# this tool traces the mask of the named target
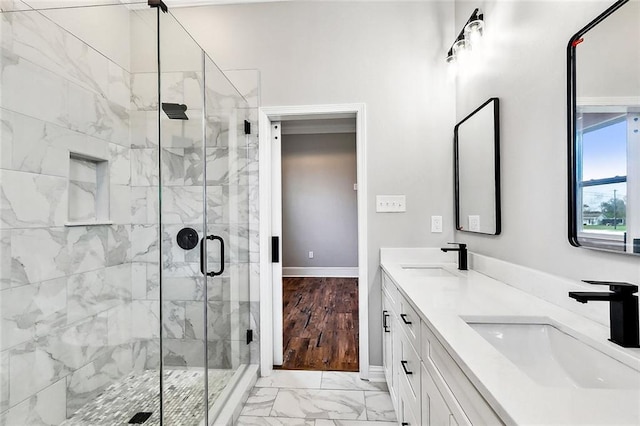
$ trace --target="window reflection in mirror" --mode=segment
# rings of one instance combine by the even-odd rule
[[[572,245],[640,255],[640,1],[621,0],[614,3],[604,12],[572,37],[568,44],[569,158],[570,175],[569,184],[569,239]]]
[[[638,201],[627,189],[628,171],[629,127],[628,122],[634,118],[632,113],[618,112],[596,112],[598,107],[586,108],[578,107],[577,124],[579,151],[578,177],[578,192],[577,202],[582,208],[578,210],[579,216],[578,238],[582,246],[599,245],[603,248],[622,251],[626,250],[625,239],[627,231],[627,221],[626,212],[628,207],[634,208]],[[635,204],[630,206],[630,201]]]

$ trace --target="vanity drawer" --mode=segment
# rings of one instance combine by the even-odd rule
[[[397,288],[393,282],[384,271],[382,274],[382,290],[389,300],[389,306],[394,312],[398,312],[398,304],[399,292]]]
[[[421,320],[418,314],[403,296],[399,294],[398,303],[398,320],[400,327],[406,335],[410,343],[412,344],[416,351],[420,350],[420,335],[421,333],[420,328]]]
[[[500,425],[504,424],[482,396],[426,325],[423,325],[422,337],[429,342],[422,345],[422,351],[423,360],[425,365],[430,364],[437,373],[432,375],[440,375],[450,390],[450,394],[445,394],[456,401],[462,409],[466,418],[473,424]],[[463,424],[458,416],[458,423]]]
[[[408,386],[410,391],[409,394],[410,398],[415,404],[416,409],[419,409],[420,383],[420,359],[415,349],[404,334],[401,334],[398,340],[399,344],[398,358],[395,365],[396,371],[398,370],[399,382],[405,382]]]
[[[427,359],[423,361],[421,382],[422,386],[422,418],[425,425],[434,424],[444,424],[462,426],[472,426],[464,411],[430,359]]]
[[[412,393],[406,380],[401,380],[399,392],[398,411],[397,410],[398,418],[398,422],[403,426],[423,426],[424,424],[420,416],[421,412],[421,408],[419,404],[419,400],[414,400]],[[416,374],[420,375],[420,372],[416,370]]]

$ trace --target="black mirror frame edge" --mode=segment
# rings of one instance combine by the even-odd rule
[[[457,231],[483,235],[499,235],[501,232],[500,169],[500,148],[499,103],[499,98],[493,96],[477,108],[454,126],[454,179],[455,201],[455,222]],[[494,157],[495,179],[495,208],[496,218],[495,233],[491,233],[472,231],[461,229],[460,220],[459,180],[458,129],[461,125],[479,111],[492,102],[494,103]]]
[[[568,239],[570,244],[575,247],[581,247],[578,238],[577,207],[577,183],[575,178],[577,167],[577,159],[575,145],[576,113],[576,74],[575,51],[580,39],[585,34],[625,4],[630,0],[617,0],[616,2],[570,38],[567,47],[567,115],[568,123],[567,127],[568,135],[568,219]],[[605,249],[597,249],[601,250],[610,251]],[[616,251],[611,252],[620,253]]]

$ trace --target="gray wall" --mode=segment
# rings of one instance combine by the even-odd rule
[[[356,146],[354,133],[331,134],[282,135],[283,260],[283,267],[357,267],[357,193],[352,186],[356,183]],[[314,252],[314,258],[310,259],[308,255],[309,250]]]
[[[320,103],[365,102],[367,107],[367,139],[369,198],[368,220],[370,315],[370,363],[381,364],[379,247],[439,246],[451,238],[467,243],[473,251],[565,277],[640,281],[639,258],[574,248],[567,243],[566,136],[566,45],[570,37],[613,2],[609,1],[509,1],[489,0],[473,2],[294,2],[173,10],[223,68],[258,68],[262,71],[263,105],[300,105]],[[454,125],[492,95],[501,99],[502,234],[496,237],[453,232],[452,137]],[[480,60],[468,64],[453,78],[444,61],[447,50],[475,7],[483,8],[486,24],[485,50]],[[407,214],[375,214],[375,194],[407,194]],[[429,233],[429,215],[443,214],[445,233]]]
[[[172,11],[207,52],[211,54],[222,69],[261,69],[261,106],[278,106],[364,102],[366,106],[368,205],[368,242],[370,361],[372,365],[382,365],[381,306],[379,256],[380,247],[409,247],[442,246],[453,237],[453,175],[452,146],[454,119],[454,89],[444,58],[455,36],[453,25],[453,2],[283,2],[176,9]],[[408,211],[402,214],[379,214],[375,212],[375,194],[406,194]],[[431,234],[430,215],[443,215],[445,232]]]
[[[569,38],[610,5],[610,1],[509,2],[492,0],[479,2],[456,2],[456,28],[460,28],[475,7],[482,7],[487,21],[486,53],[482,61],[476,61],[457,77],[456,116],[459,121],[492,95],[500,98],[502,197],[502,234],[495,238],[456,232],[456,239],[469,244],[469,248],[476,252],[572,279],[602,279],[640,282],[640,258],[571,247],[567,239],[567,174],[566,48]]]

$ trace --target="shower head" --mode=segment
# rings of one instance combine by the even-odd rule
[[[162,109],[170,119],[189,120],[185,112],[187,110],[187,106],[185,104],[167,103],[162,103]]]

